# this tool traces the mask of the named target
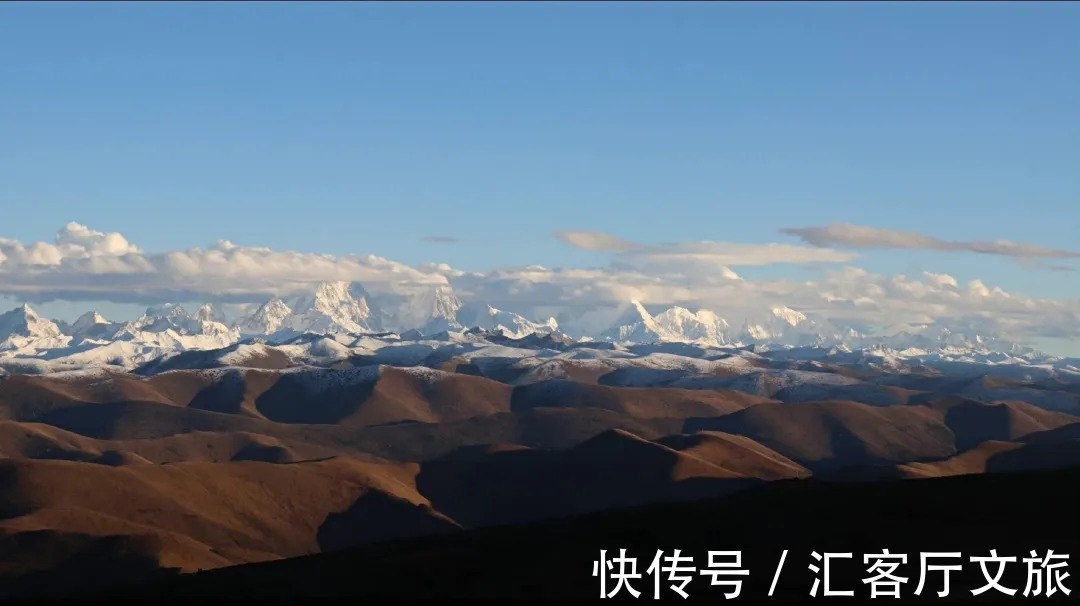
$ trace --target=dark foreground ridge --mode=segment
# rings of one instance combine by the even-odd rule
[[[895,572],[905,578],[900,599],[876,598],[887,603],[1055,603],[1080,601],[1080,467],[1064,470],[973,475],[939,479],[851,483],[804,480],[782,481],[725,498],[633,508],[527,525],[498,527],[373,545],[337,552],[185,575],[98,594],[111,600],[126,598],[139,600],[278,599],[325,597],[418,599],[477,598],[544,600],[596,600],[600,591],[599,579],[592,576],[593,562],[605,548],[610,559],[622,548],[637,559],[640,578],[631,582],[643,601],[653,601],[653,577],[645,573],[659,548],[669,555],[677,548],[694,557],[694,567],[704,567],[707,550],[743,550],[743,568],[750,570],[740,596],[730,603],[773,603],[832,602],[865,603],[871,596],[862,555],[888,551],[908,554],[908,561]],[[1074,593],[1023,598],[1028,566],[1022,561],[1035,549],[1041,557],[1048,549],[1071,555],[1064,584]],[[932,573],[920,599],[912,597],[920,578],[919,553],[933,551],[960,551],[963,570],[952,574],[949,597],[940,599],[941,573]],[[810,598],[812,552],[853,552],[854,559],[834,561],[829,580],[834,590],[854,590],[855,598]],[[1018,560],[1006,566],[1001,585],[1019,590],[1012,598],[993,590],[973,598],[971,590],[987,585],[978,563],[968,558],[989,555],[991,549]],[[686,588],[691,600],[702,598],[724,602],[723,587],[710,587],[708,577],[695,573]],[[766,597],[783,549],[790,550],[774,596]],[[665,573],[661,578],[660,597],[667,601],[680,601]]]

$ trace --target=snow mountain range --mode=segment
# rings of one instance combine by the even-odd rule
[[[228,320],[224,311],[209,303],[192,312],[180,305],[168,303],[148,308],[143,315],[129,322],[113,322],[91,310],[69,324],[44,318],[26,304],[0,315],[0,360],[27,359],[61,360],[84,364],[105,363],[129,367],[181,351],[217,349],[244,342],[286,343],[306,335],[376,335],[390,333],[418,338],[480,331],[516,339],[537,335],[551,335],[563,339],[617,343],[684,343],[704,347],[832,347],[849,350],[886,349],[905,355],[1003,351],[1015,354],[1038,354],[1022,346],[990,334],[979,334],[938,324],[908,327],[881,335],[815,318],[786,307],[764,308],[732,322],[713,310],[673,306],[651,310],[639,300],[599,309],[561,309],[554,317],[507,311],[479,302],[464,302],[447,286],[434,287],[412,295],[372,295],[358,283],[326,282],[295,296],[270,299]]]

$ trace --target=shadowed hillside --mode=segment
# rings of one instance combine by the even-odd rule
[[[1080,469],[973,476],[932,480],[832,484],[813,481],[786,481],[726,498],[612,511],[581,517],[529,525],[487,529],[442,537],[399,541],[331,554],[223,569],[146,586],[125,595],[167,595],[180,600],[212,596],[252,598],[271,597],[517,598],[579,601],[597,598],[600,582],[589,574],[602,548],[611,556],[623,548],[638,559],[642,578],[632,584],[650,600],[653,582],[644,572],[655,551],[679,548],[702,563],[708,550],[741,550],[749,573],[740,600],[752,603],[811,603],[810,552],[897,553],[917,554],[924,551],[959,551],[964,555],[963,570],[952,574],[950,598],[929,593],[912,600],[919,573],[909,565],[897,572],[909,579],[897,603],[1015,604],[1015,599],[991,592],[974,600],[971,590],[987,584],[977,566],[966,558],[996,549],[1003,555],[1025,556],[1029,550],[1064,552],[1075,558],[1080,539],[1080,519],[1074,514],[1080,502]],[[833,589],[853,590],[864,599],[869,597],[862,561],[838,560],[830,574]],[[686,589],[692,598],[724,600],[704,577],[695,576]],[[1025,568],[1013,565],[1001,580],[1003,586],[1024,589]],[[775,596],[766,597],[782,550],[790,550]],[[665,583],[660,584],[663,598],[680,600]],[[1052,599],[1038,598],[1053,603],[1070,601],[1060,592]],[[932,576],[927,583],[937,592],[940,580]]]

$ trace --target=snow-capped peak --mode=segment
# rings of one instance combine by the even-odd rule
[[[214,304],[207,303],[200,307],[200,308],[195,315],[196,319],[206,322],[219,322],[224,323],[225,319],[225,315]]]
[[[138,332],[161,332],[171,329],[175,330],[182,334],[200,331],[199,321],[180,305],[172,303],[167,303],[148,307],[141,317],[127,324],[125,331],[133,333]]]
[[[322,282],[315,287],[313,292],[293,298],[286,306],[293,312],[284,323],[283,327],[300,333],[305,332],[367,332],[375,329],[370,307],[364,297],[357,299],[353,294],[354,289],[349,281]]]
[[[169,317],[190,317],[190,314],[180,305],[175,303],[168,302],[148,307],[144,313],[144,316],[152,318]]]
[[[112,323],[99,313],[95,311],[91,311],[83,314],[73,323],[69,326],[65,328],[64,332],[73,337],[76,342],[85,339],[102,339],[111,338],[122,327],[121,323]]]
[[[106,318],[96,311],[90,311],[81,315],[71,326],[72,329],[78,331],[84,331],[100,324],[108,324],[110,323]]]
[[[558,330],[558,323],[554,318],[550,318],[544,323],[534,322],[519,314],[498,309],[490,305],[464,305],[458,310],[456,315],[458,324],[464,327],[500,332],[507,336],[514,338],[521,338],[531,334],[546,334]]]
[[[623,313],[618,317],[617,324],[641,322],[645,322],[649,323],[654,321],[652,316],[638,299],[632,299],[624,309]]]
[[[797,326],[807,320],[807,317],[802,313],[787,307],[776,307],[771,310],[772,314],[776,317],[793,327]]]
[[[164,347],[176,347],[182,349],[200,348],[208,346],[221,347],[229,345],[239,339],[239,332],[226,326],[220,322],[203,320],[191,314],[180,305],[168,303],[163,305],[149,307],[144,315],[134,321],[128,323],[121,329],[115,333],[115,338],[138,343]]]
[[[50,320],[43,318],[26,303],[0,316],[0,340],[6,339],[10,337],[41,338],[53,338],[61,336],[62,332],[56,323]]]
[[[293,312],[285,302],[278,298],[273,298],[262,305],[249,316],[238,321],[235,326],[242,335],[270,335],[281,329],[286,321]]]
[[[450,287],[441,287],[434,288],[431,303],[432,307],[431,311],[432,317],[441,318],[454,318],[463,305],[463,304]]]
[[[450,286],[437,286],[401,297],[390,317],[395,329],[404,330],[415,328],[419,329],[425,334],[434,334],[438,332],[463,328],[458,319],[458,312],[464,306]]]
[[[724,345],[727,341],[725,332],[728,327],[728,322],[710,310],[702,309],[695,313],[683,307],[676,306],[668,309],[654,317],[657,324],[668,333],[668,340],[699,343],[712,346]]]
[[[645,342],[673,340],[671,334],[663,327],[657,321],[647,310],[641,302],[635,299],[630,302],[619,315],[614,325],[600,336],[615,341],[630,341]]]

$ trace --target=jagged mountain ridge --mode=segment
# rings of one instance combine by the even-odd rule
[[[110,347],[116,356],[152,357],[154,348],[162,353],[223,347],[254,338],[280,344],[304,334],[349,335],[416,332],[426,336],[481,330],[518,339],[531,335],[557,334],[575,340],[631,343],[686,343],[708,348],[756,345],[795,347],[837,347],[848,350],[882,348],[915,354],[938,351],[1003,351],[1017,354],[1026,351],[1021,345],[987,335],[956,330],[944,325],[925,325],[882,335],[867,334],[852,327],[833,324],[783,306],[770,307],[734,323],[709,308],[693,311],[683,306],[650,307],[637,300],[605,311],[565,312],[542,321],[479,302],[463,302],[449,286],[437,286],[408,295],[374,296],[358,283],[325,282],[304,293],[271,298],[252,311],[226,323],[222,311],[208,303],[193,313],[179,305],[169,303],[150,307],[141,317],[127,323],[111,322],[96,312],[88,312],[70,325],[45,319],[27,305],[0,315],[0,355],[30,357],[77,354],[93,358],[87,351]],[[587,323],[575,321],[593,314]]]

